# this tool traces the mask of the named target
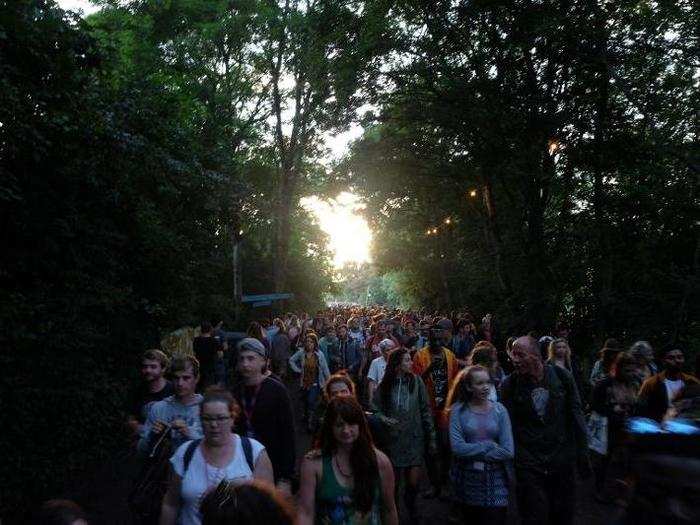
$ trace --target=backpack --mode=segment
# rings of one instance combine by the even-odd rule
[[[132,513],[133,523],[146,525],[158,523],[163,497],[168,488],[169,470],[169,460],[172,455],[172,445],[170,440],[167,436],[169,432],[165,432],[155,443],[140,470],[135,483],[128,497],[129,507]]]
[[[247,465],[253,474],[255,468],[254,464],[251,440],[246,436],[239,436],[241,440],[241,443],[246,461]],[[186,474],[196,449],[202,441],[201,439],[190,441],[184,453],[183,462],[184,466],[183,473],[183,479]]]
[[[129,504],[134,523],[146,525],[158,523],[162,502],[168,487],[170,466],[169,468],[169,460],[173,453],[171,444],[169,439],[163,437],[156,442],[137,478],[137,481],[129,495]],[[240,436],[244,455],[251,472],[254,472],[254,464],[251,440],[245,436]],[[189,442],[185,451],[183,478],[186,473],[197,447],[202,442],[201,438]]]

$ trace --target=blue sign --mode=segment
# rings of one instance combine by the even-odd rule
[[[252,305],[252,307],[256,308],[257,307],[270,306],[272,303],[272,301],[260,301],[258,302],[254,302]]]
[[[248,302],[256,303],[277,301],[281,300],[292,299],[294,295],[291,293],[276,293],[274,294],[245,295],[242,296],[241,301],[244,303],[250,303]],[[256,306],[255,304],[252,306]]]

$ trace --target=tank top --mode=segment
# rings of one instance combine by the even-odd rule
[[[372,509],[364,516],[354,509],[351,489],[343,486],[338,482],[333,469],[331,455],[323,455],[322,460],[322,476],[316,492],[316,525],[381,525],[381,518],[379,507],[379,493],[376,489]]]

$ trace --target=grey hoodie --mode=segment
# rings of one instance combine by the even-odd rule
[[[194,399],[191,403],[184,405],[177,400],[175,396],[170,396],[153,404],[144,425],[143,434],[138,443],[138,450],[143,453],[148,453],[152,427],[158,420],[170,425],[174,420],[182,419],[186,422],[190,432],[189,437],[184,436],[182,433],[174,429],[170,429],[170,436],[172,441],[173,451],[187,441],[202,438],[203,435],[200,418],[200,406],[204,396],[196,393]]]

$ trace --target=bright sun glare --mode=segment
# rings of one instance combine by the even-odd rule
[[[336,268],[340,268],[349,263],[361,264],[370,261],[370,245],[372,238],[372,234],[365,219],[357,212],[365,207],[357,195],[347,192],[342,192],[334,199],[321,199],[315,196],[305,198],[301,200],[301,205],[315,216],[322,230],[330,236],[329,248],[334,254],[333,263]]]

